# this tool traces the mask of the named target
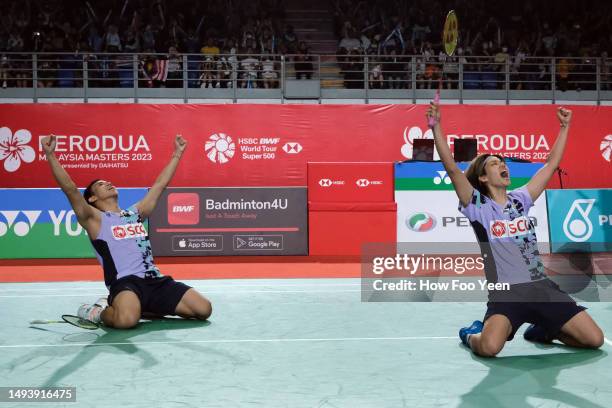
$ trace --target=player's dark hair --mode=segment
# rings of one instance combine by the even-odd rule
[[[485,167],[486,161],[489,157],[493,156],[499,158],[503,163],[504,157],[499,155],[493,154],[482,154],[474,158],[465,172],[466,177],[472,186],[482,194],[488,197],[490,197],[489,191],[486,185],[481,182],[479,178],[480,176],[485,175]]]
[[[102,179],[96,179],[91,182],[90,182],[83,193],[83,195],[85,199],[88,204],[93,206],[93,207],[97,208],[94,204],[89,202],[89,198],[93,196],[93,187],[97,182],[101,180]]]

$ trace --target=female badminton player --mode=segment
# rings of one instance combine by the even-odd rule
[[[432,103],[427,112],[428,121],[433,129],[436,148],[447,172],[450,177],[459,200],[459,210],[469,219],[481,248],[485,265],[485,275],[489,283],[510,283],[510,291],[489,291],[489,300],[483,322],[477,320],[459,331],[461,342],[479,356],[493,357],[501,351],[507,341],[511,341],[522,323],[532,323],[523,335],[529,341],[549,343],[556,338],[568,346],[588,348],[598,348],[605,342],[602,331],[585,310],[546,276],[538,251],[534,226],[528,217],[528,211],[541,194],[560,163],[565,147],[572,115],[570,110],[559,108],[557,114],[560,124],[560,131],[546,163],[525,186],[509,192],[510,178],[509,170],[501,156],[486,154],[479,155],[472,161],[464,174],[455,163],[441,129],[439,104]]]
[[[107,326],[117,328],[130,328],[136,325],[143,314],[159,316],[173,315],[204,320],[210,316],[212,309],[210,302],[194,289],[167,276],[162,276],[153,259],[149,237],[142,223],[152,213],[160,196],[174,174],[187,144],[181,136],[176,136],[174,152],[169,162],[143,199],[128,209],[121,209],[118,205],[118,193],[115,187],[108,181],[98,179],[91,182],[82,195],[55,156],[56,136],[48,136],[41,142],[54,177],[71,204],[79,223],[86,231],[92,243],[97,258],[103,267],[105,283],[109,291],[108,302],[104,298],[92,305],[82,305],[78,311],[78,316],[96,323],[102,322]]]

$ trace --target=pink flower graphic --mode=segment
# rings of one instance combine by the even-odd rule
[[[30,132],[24,129],[20,129],[13,134],[10,129],[6,127],[2,127],[0,130],[0,160],[4,160],[4,169],[9,172],[14,172],[19,169],[21,162],[30,163],[34,161],[35,157],[35,152],[33,148],[27,145],[31,140],[32,137]]]

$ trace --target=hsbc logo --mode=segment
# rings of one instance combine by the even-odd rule
[[[287,142],[282,148],[286,153],[291,154],[299,154],[303,149],[303,148],[300,143],[294,142]]]
[[[325,188],[330,187],[333,185],[337,185],[336,186],[340,185],[344,185],[346,183],[342,180],[341,180],[321,179],[320,179],[318,183],[320,186]]]
[[[168,223],[171,225],[195,225],[199,223],[200,207],[200,201],[198,193],[170,193],[168,196]]]
[[[372,180],[364,179],[360,179],[356,181],[356,185],[361,188],[367,187],[371,185],[381,185],[384,183],[380,180]]]
[[[522,216],[510,221],[508,220],[494,220],[490,222],[490,233],[493,238],[506,238],[526,235],[533,230],[533,225],[528,217]]]
[[[142,223],[136,223],[138,224],[120,225],[116,225],[111,227],[112,236],[115,240],[119,240],[146,237],[147,235],[146,229]]]

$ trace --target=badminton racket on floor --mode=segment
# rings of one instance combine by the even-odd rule
[[[83,329],[94,330],[100,328],[99,324],[97,324],[89,320],[80,318],[79,316],[65,314],[61,316],[62,320],[34,320],[30,321],[30,325],[52,324],[61,323],[67,323]]]
[[[450,10],[447,14],[442,35],[442,40],[444,47],[444,51],[448,57],[451,57],[454,53],[458,43],[458,39],[459,35],[458,30],[458,21],[457,16],[454,10]],[[434,104],[438,105],[440,101],[440,96],[443,80],[443,69],[441,69],[439,75],[439,84],[434,99]],[[429,120],[430,127],[435,126],[435,118],[431,117]]]

